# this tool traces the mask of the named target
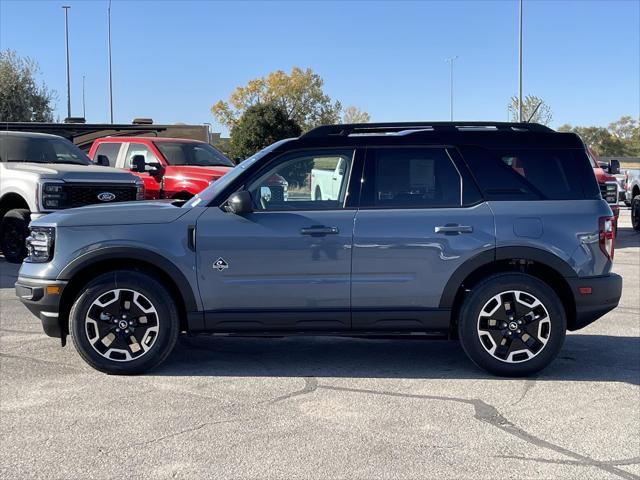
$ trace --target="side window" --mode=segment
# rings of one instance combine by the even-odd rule
[[[118,153],[122,144],[114,142],[105,142],[99,144],[94,154],[93,162],[97,161],[98,155],[103,155],[107,157],[109,161],[109,166],[115,167]]]
[[[160,163],[155,155],[146,145],[142,144],[135,143],[131,143],[128,148],[126,156],[125,163],[126,168],[131,168],[132,164],[131,165],[132,160],[135,155],[144,155],[146,163]]]
[[[373,162],[373,207],[382,208],[413,208],[456,207],[461,206],[462,181],[459,172],[443,148],[411,148],[382,148],[374,150],[368,161]]]
[[[354,150],[333,150],[331,151],[297,153],[277,161],[277,165],[260,174],[258,178],[250,182],[248,189],[252,196],[256,210],[312,210],[339,209],[344,208]]]

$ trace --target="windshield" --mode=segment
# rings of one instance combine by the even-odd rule
[[[4,135],[0,137],[0,161],[13,162],[69,164],[90,165],[91,163],[86,154],[71,142],[61,137],[44,137],[13,135]]]
[[[261,150],[241,163],[211,184],[205,189],[190,199],[183,207],[207,206],[211,201],[214,198],[237,178],[249,167],[279,146],[291,139],[283,139]]]
[[[169,165],[213,166],[217,166],[234,167],[233,163],[220,152],[208,144],[204,143],[170,142],[155,142],[155,144],[165,158]]]

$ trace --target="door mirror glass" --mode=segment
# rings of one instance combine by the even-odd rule
[[[229,212],[237,215],[241,215],[253,212],[252,199],[251,195],[248,191],[244,190],[235,193],[229,198],[225,207],[225,210]]]
[[[131,161],[131,170],[135,172],[142,173],[146,172],[146,164],[145,159],[143,155],[134,155]]]

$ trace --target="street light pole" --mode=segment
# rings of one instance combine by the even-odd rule
[[[522,43],[523,25],[523,0],[519,0],[519,76],[518,74],[519,82],[518,105],[518,121],[521,122],[523,121],[523,110],[522,87],[522,75],[523,69],[522,64],[523,58],[523,47]]]
[[[453,121],[453,67],[454,61],[459,57],[457,56],[456,56],[448,58],[444,60],[450,63],[450,121]]]
[[[85,75],[83,75],[82,80],[82,98],[83,114],[83,118],[86,119],[85,97]]]
[[[71,118],[71,108],[70,85],[70,74],[69,51],[69,47],[68,24],[68,10],[72,7],[68,6],[63,6],[65,13],[65,30],[66,52],[66,66],[67,88],[67,118]]]
[[[111,43],[111,0],[109,0],[108,13],[108,60],[109,84],[109,94],[110,116],[110,123],[113,124],[113,115],[112,76],[112,66]]]

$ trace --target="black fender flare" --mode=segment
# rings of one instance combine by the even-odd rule
[[[157,253],[147,250],[142,250],[138,248],[117,246],[96,249],[79,256],[64,267],[57,277],[58,280],[70,280],[81,270],[95,263],[112,259],[129,259],[141,261],[150,264],[166,273],[175,283],[184,302],[187,312],[194,312],[199,310],[195,294],[190,286],[191,284],[177,266],[165,257]]]
[[[496,261],[511,259],[520,259],[529,260],[546,265],[556,271],[565,278],[574,278],[578,275],[569,264],[558,256],[550,252],[535,247],[519,246],[505,246],[490,250],[481,252],[468,260],[457,268],[446,284],[441,296],[439,308],[452,309],[456,295],[461,284],[471,273],[480,268]]]

